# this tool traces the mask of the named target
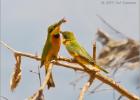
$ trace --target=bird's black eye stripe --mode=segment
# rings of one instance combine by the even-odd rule
[[[49,29],[49,33],[50,33],[54,30],[53,29],[54,28]]]
[[[64,38],[67,39],[67,35],[64,35]]]

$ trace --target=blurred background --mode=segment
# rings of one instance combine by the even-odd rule
[[[122,38],[119,34],[114,34],[112,29],[106,26],[97,15],[101,16],[105,19],[116,29],[123,33],[128,37],[139,42],[139,6],[139,0],[78,0],[1,0],[1,40],[17,50],[24,52],[41,55],[42,50],[45,41],[47,37],[47,27],[62,18],[65,17],[68,21],[67,23],[63,24],[62,29],[63,30],[73,31],[75,34],[78,40],[86,49],[92,55],[92,44],[96,39],[96,35],[98,28],[102,29],[107,32],[114,37]],[[13,54],[6,48],[1,45],[1,62],[0,69],[1,78],[0,82],[1,96],[7,97],[10,100],[24,100],[28,97],[32,95],[39,87],[39,81],[37,75],[30,72],[32,70],[37,72],[40,62],[27,58],[22,58],[22,77],[21,81],[15,91],[11,93],[9,83],[11,76],[11,74],[14,69],[15,64],[15,60]],[[74,100],[78,99],[79,94],[80,90],[89,77],[86,76],[77,82],[75,88],[71,83],[84,74],[72,70],[64,68],[54,67],[53,70],[53,74],[56,86],[56,87],[45,91],[44,93],[46,100]],[[139,76],[139,68],[135,68],[132,70],[120,70],[116,75],[115,80],[118,82],[131,92],[136,94],[140,96],[140,92],[137,86],[137,81],[136,77]],[[108,100],[116,100],[121,95],[113,91],[108,85],[103,85],[98,92],[91,93],[97,85],[102,82],[95,81],[85,96],[85,100],[90,100],[94,99],[99,100],[104,100],[105,97]],[[66,57],[70,57],[63,45],[59,54]],[[97,52],[98,54],[102,51],[102,46],[98,40],[97,42]],[[42,67],[41,71],[42,81],[44,77],[44,70]],[[127,98],[121,98],[124,100]],[[110,72],[113,71],[109,69]]]

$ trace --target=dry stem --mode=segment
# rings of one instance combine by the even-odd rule
[[[99,73],[97,73],[96,72],[95,77],[96,78],[103,82],[104,83],[109,85],[117,91],[124,96],[125,96],[131,100],[140,100],[140,98],[134,94],[131,93],[122,86],[120,85],[110,78],[106,76]],[[76,62],[75,61],[73,62],[73,60],[66,58],[61,57],[56,61],[51,62],[56,65],[58,65],[62,67],[63,65],[63,67],[72,69],[85,72],[89,74],[90,75],[90,79],[93,73],[93,71],[88,70],[88,71],[83,69],[83,67],[78,66],[80,65],[74,66],[74,64],[72,64]],[[27,57],[37,60],[39,60],[40,62],[41,58],[35,55],[30,54],[17,51],[6,44],[7,43],[1,42],[4,46],[11,50],[12,52],[17,54],[21,56]],[[81,92],[82,96],[83,95],[90,85],[89,83],[86,83]],[[64,63],[66,62],[70,63],[68,64]],[[41,87],[43,88],[46,86]],[[94,78],[94,77],[92,78],[93,80]],[[83,99],[78,99],[81,100]]]
[[[85,92],[87,92],[92,83],[95,78],[95,72],[93,76],[92,74],[89,79],[85,84],[82,89],[79,96],[79,100],[84,100],[84,96]]]

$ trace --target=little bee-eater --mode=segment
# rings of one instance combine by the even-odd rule
[[[103,72],[108,73],[106,70],[99,66],[95,64],[95,61],[94,63],[93,59],[81,45],[79,44],[74,35],[74,33],[67,31],[63,31],[65,32],[61,32],[63,37],[63,43],[65,46],[70,55],[73,56],[76,61],[83,65],[85,65],[89,64],[100,70],[105,71]]]
[[[48,32],[47,39],[44,46],[41,58],[41,63],[40,67],[43,67],[41,66],[45,65],[45,73],[47,73],[49,66],[51,62],[51,61],[56,59],[59,51],[61,42],[60,37],[60,27],[62,23],[66,22],[66,21],[64,18],[62,19],[56,23],[54,24],[49,26],[48,28]],[[52,72],[49,79],[49,80],[47,84],[48,85],[48,89],[51,87],[55,87],[54,80],[53,82]]]

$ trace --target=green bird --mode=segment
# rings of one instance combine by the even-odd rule
[[[44,46],[41,58],[41,63],[40,67],[43,67],[41,66],[45,65],[45,73],[47,74],[48,69],[51,62],[51,61],[56,59],[59,51],[61,42],[60,35],[60,27],[62,23],[66,22],[66,21],[64,18],[62,19],[61,20],[57,22],[52,25],[51,24],[48,28],[48,32],[47,39]],[[48,89],[51,87],[55,87],[54,80],[53,82],[52,72],[49,79],[49,80],[47,84],[48,85]]]
[[[73,32],[65,31],[63,32],[61,32],[63,37],[63,43],[65,46],[70,55],[73,56],[76,61],[83,65],[88,65],[89,64],[93,66],[95,66],[93,67],[99,70],[97,71],[101,70],[106,73],[108,73],[108,71],[107,71],[101,67],[95,64],[95,61],[94,63],[93,59],[87,52],[78,42],[75,37]]]

